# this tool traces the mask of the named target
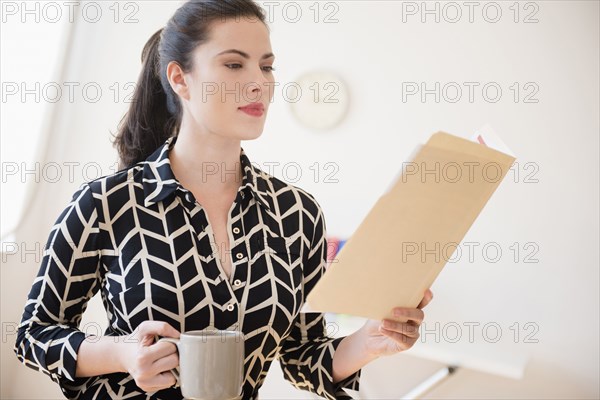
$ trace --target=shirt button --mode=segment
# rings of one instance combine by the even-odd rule
[[[237,259],[241,259],[245,256],[241,253],[237,253],[236,256]]]
[[[234,233],[237,234],[241,231],[240,230],[238,227],[234,227],[233,230]]]
[[[235,307],[233,304],[229,304],[227,307],[228,312],[229,311],[233,311]]]
[[[237,278],[234,282],[234,285],[237,287],[241,286],[241,281],[238,279]]]
[[[244,192],[241,192],[240,195],[242,199],[243,199],[245,195]]]

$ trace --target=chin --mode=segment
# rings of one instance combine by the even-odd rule
[[[243,136],[245,137],[241,140],[251,140],[259,138],[262,134],[262,129],[260,131],[252,132],[253,131],[246,132]]]
[[[232,136],[240,140],[253,140],[258,138],[262,135],[263,129],[257,129],[256,127],[252,127],[248,129],[243,129],[243,128],[236,130],[235,134],[233,135]]]
[[[239,140],[252,140],[257,139],[262,135],[262,131],[253,131],[249,130],[245,131],[241,130],[236,132],[236,133],[232,135],[230,133],[229,137]]]

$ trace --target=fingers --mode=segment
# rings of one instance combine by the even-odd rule
[[[179,338],[181,333],[178,331],[168,323],[161,321],[145,321],[139,325],[139,332],[140,336],[151,335],[158,335],[166,337],[170,337]]]
[[[433,294],[431,290],[427,288],[419,305],[415,308],[397,307],[392,309],[392,314],[394,319],[384,319],[379,329],[382,334],[391,338],[397,343],[398,348],[405,350],[409,349],[416,341],[419,337],[419,328],[424,319],[424,312],[421,310],[433,299]]]
[[[429,289],[427,289],[424,294],[424,297],[416,308],[397,307],[392,310],[393,315],[404,321],[412,320],[420,324],[424,318],[424,313],[420,310],[430,303],[433,297],[433,292]]]
[[[418,308],[420,309],[425,307],[426,305],[430,303],[433,297],[433,294],[431,290],[429,289],[428,288],[425,292],[423,299],[421,301],[417,307]]]
[[[139,383],[136,379],[136,382],[141,389],[147,392],[160,390],[165,389],[171,387],[175,385],[177,381],[173,374],[169,371],[167,371],[152,377],[152,379],[148,380],[140,380]]]
[[[142,349],[146,357],[153,362],[161,358],[169,356],[177,353],[177,346],[173,343],[162,341],[164,342],[155,343]]]
[[[400,350],[404,351],[410,349],[418,339],[419,335],[415,337],[406,335],[402,333],[384,328],[381,329],[382,334],[391,337],[397,344]]]
[[[177,353],[174,353],[158,359],[153,363],[152,368],[155,373],[158,374],[165,372],[169,372],[172,369],[176,368],[179,364],[179,358]]]
[[[146,350],[153,348],[161,347],[169,349],[169,346],[161,346],[164,345],[172,345],[172,343],[165,342],[161,342],[148,347],[143,347],[139,349],[136,368],[134,372],[136,384],[145,391],[151,391],[163,389],[170,387],[176,384],[176,379],[170,370],[178,366],[179,362],[179,358],[176,352],[160,358],[156,359],[150,356]]]
[[[412,338],[419,338],[419,327],[413,324],[409,323],[398,322],[387,319],[383,320],[383,328],[389,331],[393,331]]]
[[[180,338],[180,332],[178,331],[168,323],[161,321],[144,321],[137,328],[138,332],[137,336],[141,341],[141,345],[146,346],[151,345],[154,341],[154,337],[158,335],[166,337]]]
[[[399,308],[394,308],[393,313],[394,317],[396,317],[398,321],[403,322],[413,321],[417,324],[421,324],[424,318],[424,313],[421,309],[415,308],[407,308],[397,307]]]
[[[157,382],[161,387],[166,388],[174,386],[177,382],[176,378],[175,377],[172,372],[168,371],[160,373],[157,377]]]

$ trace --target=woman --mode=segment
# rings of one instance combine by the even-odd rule
[[[261,171],[252,164],[239,142],[259,138],[272,97],[274,58],[263,11],[250,0],[189,1],[180,7],[164,28],[153,34],[142,52],[143,67],[133,101],[116,139],[122,170],[83,184],[59,217],[49,237],[39,274],[31,289],[14,349],[22,362],[49,375],[70,399],[181,399],[181,393],[170,370],[179,364],[175,345],[155,341],[156,336],[179,337],[180,332],[212,328],[242,330],[245,336],[245,379],[241,399],[256,399],[272,360],[278,358],[286,379],[296,387],[329,399],[350,398],[343,388],[358,389],[361,367],[378,357],[409,349],[418,338],[418,329],[424,315],[421,309],[432,299],[429,289],[417,309],[404,309],[405,314],[384,328],[381,321],[370,320],[359,331],[342,338],[328,338],[323,313],[298,313],[307,295],[325,270],[327,242],[325,221],[321,207],[311,194]],[[87,335],[78,328],[88,300],[100,290],[110,326],[102,337]]]

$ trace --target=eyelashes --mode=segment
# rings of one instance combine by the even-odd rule
[[[236,70],[241,68],[241,64],[235,63],[231,64],[225,64],[226,67],[233,70]],[[266,72],[272,72],[276,70],[274,67],[270,66],[267,66],[262,68],[267,68]],[[240,68],[235,68],[232,66],[237,66]]]

